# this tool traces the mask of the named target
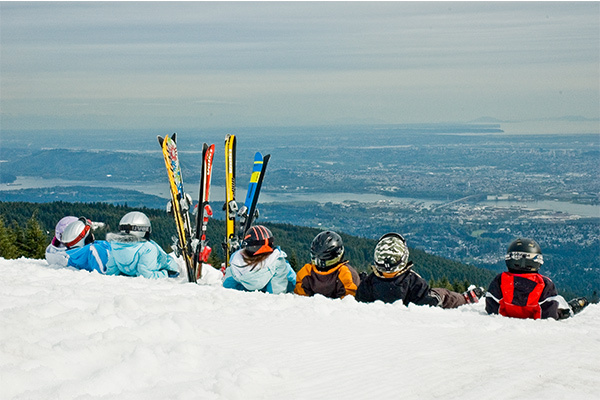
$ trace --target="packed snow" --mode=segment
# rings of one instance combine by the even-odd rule
[[[452,310],[400,304],[360,304],[351,297],[339,300],[316,297],[240,292],[215,286],[189,284],[181,281],[108,276],[65,268],[49,267],[44,260],[0,260],[0,399],[419,399],[600,399],[600,305],[591,305],[575,317],[567,320],[521,320],[486,315],[482,302]]]

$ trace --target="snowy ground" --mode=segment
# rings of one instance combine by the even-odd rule
[[[356,303],[352,297],[343,300],[241,292],[215,287],[184,284],[171,280],[153,281],[142,278],[111,277],[69,269],[53,269],[42,260],[0,260],[0,399],[408,399],[600,399],[600,305],[591,305],[575,318],[563,321],[518,320],[486,315],[482,303],[453,310],[413,306]]]

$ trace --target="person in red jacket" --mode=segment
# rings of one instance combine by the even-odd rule
[[[538,273],[540,268],[544,261],[540,246],[535,240],[523,238],[518,238],[509,245],[505,259],[508,272],[504,272],[496,276],[490,284],[486,296],[486,310],[488,314],[499,314],[503,316],[516,318],[545,319],[549,318],[558,319],[568,318],[582,310],[588,303],[585,298],[576,298],[567,303],[563,297],[558,294],[555,286],[551,279]]]

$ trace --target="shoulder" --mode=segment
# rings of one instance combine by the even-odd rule
[[[405,273],[407,274],[402,274],[398,276],[401,277],[404,275],[413,282],[417,283],[424,283],[428,285],[426,280],[420,276],[417,272],[411,269],[410,270]]]
[[[339,271],[340,275],[351,275],[353,281],[358,281],[360,280],[359,275],[356,269],[348,264],[349,263],[343,263],[340,267]]]
[[[297,279],[300,280],[305,277],[311,275],[315,267],[313,264],[307,263],[298,271],[297,275]]]
[[[97,240],[92,243],[92,244],[94,247],[99,248],[111,250],[111,246],[110,242],[103,240]]]
[[[554,283],[549,277],[539,274],[542,279],[543,279],[544,285],[544,290],[542,296],[542,297],[553,296],[558,294],[556,287]]]
[[[246,262],[245,262],[241,253],[242,250],[238,250],[231,255],[230,262],[231,265],[240,267],[244,267],[246,266]]]
[[[274,248],[273,254],[275,255],[279,258],[287,258],[287,254],[278,246]]]

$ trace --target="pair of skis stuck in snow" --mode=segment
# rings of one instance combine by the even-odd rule
[[[251,227],[253,223],[258,217],[257,205],[259,196],[267,166],[270,158],[269,154],[264,156],[259,152],[255,153],[252,172],[245,201],[243,207],[238,207],[235,196],[236,194],[236,137],[233,135],[227,135],[225,142],[225,154],[226,192],[224,208],[226,216],[226,238],[223,244],[225,255],[225,267],[229,267],[229,261],[232,254],[239,249],[246,231]],[[236,233],[236,215],[239,219],[238,229]]]
[[[173,250],[184,259],[189,282],[195,282],[202,277],[202,264],[207,262],[212,249],[208,245],[206,234],[209,218],[213,215],[209,200],[215,145],[203,143],[201,176],[198,203],[196,210],[194,231],[191,223],[189,213],[192,202],[191,197],[184,191],[182,175],[179,161],[175,132],[172,136],[163,138],[158,135],[158,141],[163,153],[169,181],[171,197],[167,210],[174,217],[177,233]],[[258,217],[257,204],[260,190],[270,155],[263,156],[258,151],[255,155],[254,163],[246,200],[243,206],[239,210],[235,197],[235,191],[236,139],[234,135],[228,135],[225,140],[226,182],[226,200],[224,206],[226,217],[226,237],[223,245],[225,252],[225,264],[227,268],[231,254],[240,248],[240,241],[247,230]],[[236,233],[236,216],[239,216],[239,229]]]

